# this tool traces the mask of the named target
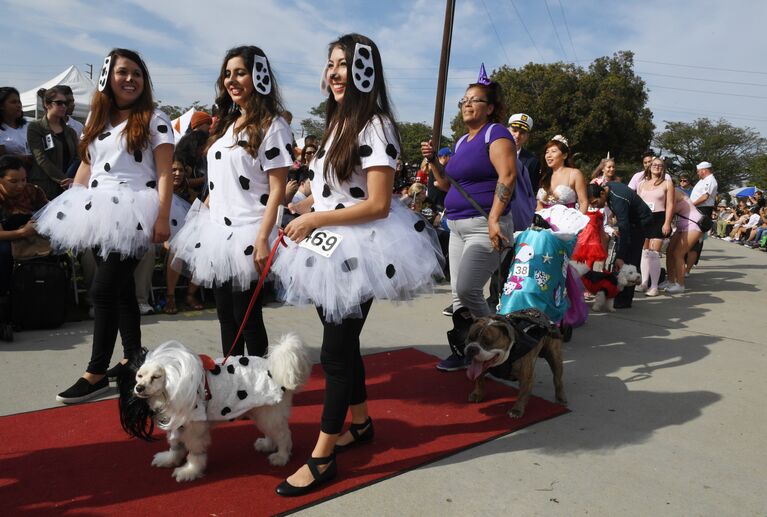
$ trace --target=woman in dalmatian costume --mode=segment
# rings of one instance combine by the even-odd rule
[[[210,137],[207,153],[209,196],[205,202],[198,200],[193,206],[182,229],[170,243],[174,256],[173,267],[186,273],[196,284],[214,288],[218,317],[220,324],[223,354],[227,355],[243,320],[261,270],[265,265],[276,231],[275,223],[278,207],[284,199],[288,169],[292,163],[292,134],[287,123],[279,114],[284,111],[278,89],[270,70],[269,61],[262,50],[254,46],[241,46],[229,50],[225,56],[217,83],[217,103],[221,116]],[[232,354],[244,355],[245,344],[250,356],[264,356],[268,342],[259,297],[249,318]]]
[[[115,377],[124,364],[141,350],[140,314],[135,294],[133,274],[140,259],[153,244],[165,242],[171,234],[171,218],[178,224],[184,218],[183,206],[173,209],[171,168],[174,138],[169,117],[154,107],[150,76],[144,62],[135,51],[114,48],[106,57],[82,137],[80,153],[83,158],[72,187],[50,203],[35,216],[37,231],[49,237],[55,249],[80,251],[92,247],[97,258],[97,267],[91,291],[95,314],[92,355],[85,374],[71,387],[58,395],[57,400],[64,403],[75,403],[90,399],[108,389],[108,378]],[[107,371],[119,329],[125,356],[120,364]]]
[[[330,44],[328,61],[323,76],[322,94],[327,96],[327,131],[316,157],[309,165],[313,194],[295,207],[301,215],[286,226],[285,233],[292,241],[303,244],[279,252],[274,266],[287,301],[294,304],[314,303],[324,327],[321,360],[326,379],[323,412],[318,440],[307,463],[277,487],[277,493],[284,496],[296,496],[309,492],[336,476],[335,453],[369,441],[373,438],[373,424],[368,414],[364,367],[360,352],[359,338],[373,299],[406,300],[433,287],[434,278],[441,276],[441,254],[436,234],[415,214],[392,198],[394,172],[399,151],[399,137],[388,101],[380,55],[374,41],[357,34],[348,34]],[[349,408],[351,412],[351,428],[341,435],[342,429]]]

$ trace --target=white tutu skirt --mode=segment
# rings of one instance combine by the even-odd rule
[[[234,289],[242,291],[249,289],[253,281],[257,280],[259,276],[254,264],[255,242],[260,227],[259,223],[234,226],[228,226],[213,221],[208,207],[199,199],[192,204],[182,228],[170,242],[170,247],[174,256],[171,267],[189,277],[196,284],[210,288],[231,281]],[[270,237],[270,244],[276,237],[276,229]]]
[[[74,185],[34,214],[37,232],[48,237],[54,250],[60,252],[71,250],[78,253],[86,249],[96,248],[100,257],[105,258],[111,253],[118,253],[123,257],[142,257],[150,246],[159,208],[159,199],[157,191],[151,188],[134,190],[127,186],[89,188],[79,185]],[[188,203],[174,196],[171,208],[171,234],[183,224]]]
[[[444,261],[436,233],[424,219],[397,202],[392,202],[392,210],[387,218],[356,225],[323,227],[323,229],[342,235],[343,239],[329,259],[289,241],[289,248],[279,248],[272,269],[278,280],[278,297],[293,305],[313,304],[322,308],[326,320],[339,324],[344,318],[362,317],[360,304],[374,298],[394,301],[409,300],[419,293],[432,291],[436,281],[443,277],[442,268]]]

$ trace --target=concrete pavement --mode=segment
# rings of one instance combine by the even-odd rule
[[[707,240],[702,261],[688,279],[688,294],[647,298],[638,293],[633,308],[608,315],[593,315],[565,347],[565,385],[572,412],[298,513],[307,516],[334,515],[592,515],[767,516],[767,455],[764,437],[767,421],[763,399],[767,361],[767,324],[764,319],[767,254],[720,241]],[[57,406],[54,396],[80,376],[89,356],[92,322],[71,323],[58,330],[17,333],[14,343],[1,343],[0,415]],[[362,337],[365,354],[411,345],[439,357],[447,353],[444,336],[450,321],[440,313],[450,298],[447,287],[407,305],[375,304]],[[197,352],[220,356],[217,319],[213,310],[171,316],[152,316],[142,319],[143,342],[150,347],[171,338],[190,344]],[[265,308],[265,317],[271,337],[289,330],[300,332],[318,360],[321,328],[313,308]],[[539,362],[534,394],[550,399],[554,396],[546,364]]]

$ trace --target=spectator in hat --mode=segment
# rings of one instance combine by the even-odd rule
[[[712,172],[713,165],[710,162],[704,161],[699,163],[696,167],[699,180],[695,185],[691,192],[690,199],[700,212],[706,216],[711,217],[714,209],[718,190],[718,184]],[[688,253],[687,262],[687,272],[689,272],[699,260],[703,246],[705,234],[700,237],[697,245]]]
[[[530,133],[533,128],[533,118],[524,113],[515,113],[509,119],[509,130],[514,138],[517,145],[517,154],[518,158],[525,167],[532,186],[534,191],[539,187],[540,177],[540,163],[537,157],[531,152],[524,148],[530,137]]]
[[[189,129],[191,131],[201,131],[207,134],[209,134],[212,123],[212,117],[205,112],[201,111],[197,111],[192,114]]]

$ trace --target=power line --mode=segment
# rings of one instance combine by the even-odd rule
[[[545,61],[544,57],[542,53],[535,42],[523,19],[513,0],[509,0],[515,12],[517,17],[522,25],[526,33],[534,47],[538,53],[541,59],[541,63]]]
[[[563,7],[561,0],[558,0],[559,5],[562,16],[566,29],[567,34],[574,54],[575,62],[578,62],[578,58],[571,35],[568,22]]]
[[[502,40],[496,28],[489,10],[486,4],[485,0],[482,0],[482,3],[486,12],[488,18],[495,34],[502,49],[506,58],[506,63],[511,65],[511,60],[506,50]]]
[[[727,113],[717,112],[709,112],[691,111],[696,109],[694,108],[690,108],[675,106],[656,105],[654,110],[658,112],[662,111],[667,112],[683,113],[708,117],[710,116],[714,116],[730,118],[747,120],[755,122],[767,122],[767,118],[754,118],[747,115]]]
[[[560,38],[548,5],[548,1],[544,0],[544,4],[555,35],[560,48],[564,57],[565,61],[569,61],[567,56],[564,47]]]
[[[755,83],[735,81],[730,81],[693,77],[649,72],[644,72],[636,71],[637,74],[641,76],[648,75],[671,78],[690,80],[714,83],[738,85],[761,87],[767,88],[767,83]]]
[[[746,73],[763,75],[767,75],[767,72],[750,70],[733,69],[721,68],[706,66],[691,65],[675,63],[663,62],[658,61],[646,60],[635,59],[636,62],[642,62],[647,63],[681,67],[690,68],[707,69],[705,70],[722,71],[740,73]]]
[[[646,85],[651,88],[657,88],[666,89],[689,92],[719,95],[734,97],[739,97],[757,99],[767,99],[767,96],[759,96],[740,94],[736,94],[724,92],[718,92],[703,90],[689,89],[673,87],[653,85]]]

